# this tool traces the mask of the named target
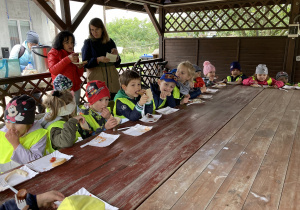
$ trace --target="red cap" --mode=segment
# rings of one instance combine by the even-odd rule
[[[93,104],[104,97],[108,96],[110,99],[110,94],[109,90],[105,84],[106,83],[101,81],[95,80],[94,80],[87,83],[86,94],[87,99],[90,104]]]

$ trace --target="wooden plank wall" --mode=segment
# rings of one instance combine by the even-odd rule
[[[164,60],[168,60],[169,62],[167,67],[171,69],[176,68],[178,64],[182,61],[188,60],[193,63],[197,64],[201,67],[203,67],[203,62],[207,60],[211,62],[216,67],[219,78],[224,78],[230,74],[230,63],[233,61],[238,61],[241,63],[242,71],[248,76],[255,74],[255,69],[258,64],[262,63],[267,65],[271,77],[275,77],[277,72],[284,70],[287,45],[287,37],[231,37],[229,38],[166,38],[164,41]],[[296,76],[300,82],[300,71]],[[300,70],[300,61],[299,65],[295,68]]]

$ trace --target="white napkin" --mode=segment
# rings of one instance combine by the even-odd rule
[[[107,52],[106,55],[106,57],[110,59],[109,63],[110,62],[116,62],[117,58],[117,55],[113,54]]]
[[[175,112],[179,110],[179,109],[172,108],[168,106],[168,107],[163,108],[158,110],[155,110],[156,112],[167,115],[168,114],[174,113]]]
[[[93,146],[100,147],[104,147],[108,146],[113,143],[116,139],[118,139],[120,135],[119,134],[117,135],[108,134],[103,132],[102,131],[99,135],[89,142],[80,146],[82,148],[88,145]]]
[[[162,115],[157,115],[153,114],[149,115],[151,114],[147,114],[142,118],[141,117],[140,121],[148,123],[154,123],[158,121]],[[149,117],[150,116],[152,117]]]
[[[138,124],[136,124],[136,125],[123,132],[124,133],[128,135],[135,136],[139,136],[151,130],[152,128],[152,126],[145,126]]]

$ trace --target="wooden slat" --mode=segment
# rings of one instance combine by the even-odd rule
[[[288,104],[291,100],[292,92],[285,92],[278,96],[278,101],[275,105],[272,110],[257,130],[241,156],[237,161],[233,168],[230,172],[213,198],[207,209],[227,208],[230,209],[241,209],[246,198],[249,192],[258,170],[260,166],[277,129]],[[232,152],[230,149],[228,152]]]
[[[295,134],[297,126],[299,120],[300,110],[299,103],[300,105],[300,92],[296,91],[293,95],[292,99],[289,104],[277,130],[273,140],[267,152],[263,162],[259,170],[243,208],[246,209],[277,209],[279,204],[280,199],[289,160],[293,143],[295,138]]]
[[[230,121],[214,136],[173,175],[146,200],[138,209],[170,209],[184,193],[203,171],[207,165],[208,165],[224,146],[240,128],[243,124],[252,114],[259,106],[272,106],[270,103],[271,99],[267,100],[270,95],[267,91],[262,92],[252,101],[237,115]],[[188,204],[185,209],[191,209]],[[201,205],[200,207],[196,202],[195,206],[198,206],[200,210]]]
[[[71,19],[70,4],[69,0],[60,0],[61,14],[62,19],[65,23],[68,30],[69,29],[70,31],[71,27]]]
[[[144,7],[148,15],[149,16],[152,23],[159,36],[162,36],[163,33],[161,28],[156,18],[152,9],[149,4],[144,4]]]

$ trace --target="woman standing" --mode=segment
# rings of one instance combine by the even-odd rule
[[[108,87],[111,94],[111,98],[113,98],[115,94],[119,91],[120,87],[118,79],[119,75],[118,71],[116,70],[116,66],[120,65],[121,60],[117,50],[116,45],[112,39],[110,39],[103,23],[101,19],[95,18],[90,21],[89,26],[89,39],[85,40],[82,50],[82,60],[89,62],[85,66],[87,73],[87,78],[88,82],[93,80],[97,80],[104,81]],[[118,56],[116,62],[110,62],[110,59],[106,57],[107,52]]]

